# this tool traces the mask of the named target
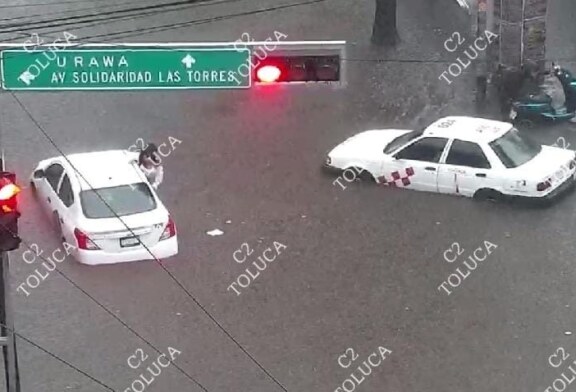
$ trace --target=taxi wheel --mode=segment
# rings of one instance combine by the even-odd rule
[[[366,183],[371,181],[374,182],[376,181],[369,171],[363,169],[359,174],[357,169],[362,169],[358,167],[347,167],[343,172],[349,171],[354,173],[355,175],[354,180],[362,182]]]
[[[364,170],[358,175],[358,179],[363,182],[367,183],[372,182],[376,182],[375,178],[373,176],[369,171],[365,170]]]
[[[503,195],[499,192],[492,189],[479,189],[474,195],[474,199],[478,200],[479,201],[484,201],[497,202],[503,200]]]

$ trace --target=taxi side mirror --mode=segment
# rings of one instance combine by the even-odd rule
[[[44,170],[40,169],[41,170],[37,170],[33,173],[33,177],[37,179],[44,178],[45,178],[45,174]]]

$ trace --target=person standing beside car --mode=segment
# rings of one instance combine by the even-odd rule
[[[157,190],[160,184],[162,183],[164,174],[160,159],[158,155],[158,149],[156,145],[150,142],[147,147],[143,150],[140,153],[138,161],[138,164],[140,168],[153,188]]]

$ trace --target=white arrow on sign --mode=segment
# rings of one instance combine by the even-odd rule
[[[182,59],[182,63],[185,64],[186,68],[188,68],[188,69],[192,67],[192,64],[195,64],[196,61],[194,57],[193,57],[189,54],[188,54]]]
[[[18,80],[20,80],[26,84],[26,85],[30,85],[32,80],[36,79],[35,78],[35,76],[28,71],[24,71],[18,78]]]

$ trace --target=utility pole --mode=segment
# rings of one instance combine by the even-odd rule
[[[10,287],[9,282],[9,258],[7,252],[0,252],[0,290],[0,305],[2,308],[0,314],[0,321],[2,325],[0,329],[0,344],[2,347],[6,380],[7,392],[21,392],[20,385],[18,363],[12,313],[10,302],[9,291]]]
[[[479,52],[478,61],[476,64],[476,103],[480,104],[484,103],[486,98],[488,74],[487,54],[485,50]],[[487,30],[486,22],[487,8],[487,0],[476,0],[474,6],[472,13],[474,19],[473,22],[473,36],[477,38],[485,35],[485,31]]]
[[[21,392],[19,374],[15,335],[11,304],[10,303],[9,264],[9,259],[8,252],[0,251],[0,346],[2,346],[7,392]],[[0,165],[3,173],[5,170],[4,155],[2,150]]]
[[[476,38],[484,36],[489,32],[497,36],[496,42],[492,44],[488,45],[487,49],[479,52],[478,62],[476,68],[476,102],[484,107],[488,96],[488,102],[497,102],[498,100],[493,87],[494,76],[497,69],[497,54],[501,39],[500,32],[497,28],[495,15],[497,8],[495,2],[498,6],[501,0],[476,0],[475,8],[476,12],[473,27],[473,33]]]

